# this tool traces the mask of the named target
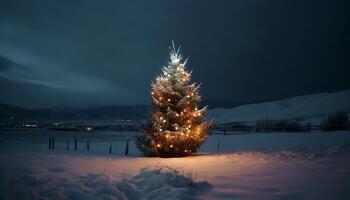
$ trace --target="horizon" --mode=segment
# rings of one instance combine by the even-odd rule
[[[201,102],[201,104],[209,106],[209,110],[220,108],[228,109],[237,107],[241,106],[271,102],[285,100],[296,97],[313,95],[320,94],[331,94],[345,91],[350,90],[350,89],[343,89],[345,90],[329,91],[322,92],[307,94],[303,94],[295,96],[292,96],[284,98],[271,100],[262,101],[250,102],[242,103],[244,102],[239,102],[228,104],[223,104],[228,106],[218,106],[220,104],[215,104],[213,105],[218,105],[217,106],[213,106],[212,107],[210,103]],[[147,104],[116,104],[96,105],[92,105],[72,106],[68,106],[70,105],[65,106],[61,106],[43,107],[32,108],[24,107],[16,105],[0,102],[0,105],[10,106],[23,109],[30,110],[42,110],[46,109],[63,108],[88,108],[99,107],[120,106],[124,106],[126,107],[131,106],[129,107],[139,106],[152,107],[151,103]],[[233,106],[229,106],[230,105],[234,105]]]

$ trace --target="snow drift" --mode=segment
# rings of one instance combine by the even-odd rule
[[[321,93],[295,97],[287,99],[269,102],[247,105],[235,107],[230,109],[218,108],[208,111],[209,118],[214,118],[217,124],[233,122],[253,122],[259,119],[265,118],[274,119],[300,119],[321,118],[325,117],[330,113],[337,111],[344,111],[350,114],[350,90],[347,90],[334,93]]]
[[[211,188],[210,184],[204,181],[199,182],[195,182],[191,176],[186,176],[178,171],[168,167],[155,169],[146,168],[142,169],[138,175],[128,178],[118,182],[113,180],[111,177],[103,173],[89,173],[81,176],[64,178],[52,177],[43,176],[31,171],[22,172],[20,169],[8,180],[6,178],[2,180],[2,189],[6,189],[0,192],[0,197],[3,196],[9,199],[96,199],[119,199],[117,200],[129,199],[196,199],[196,197],[201,191]],[[64,172],[64,168],[62,171],[54,171],[58,173]],[[49,169],[50,173],[53,170]]]

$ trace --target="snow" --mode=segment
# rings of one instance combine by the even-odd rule
[[[317,122],[317,123],[330,113],[337,111],[344,111],[350,113],[350,90],[346,90],[334,93],[322,93],[295,97],[277,101],[254,104],[235,107],[230,109],[218,108],[207,111],[209,118],[214,118],[217,124],[233,122],[254,122],[259,119],[265,118],[276,119],[309,119],[313,122]]]
[[[26,131],[0,131],[0,199],[154,199],[350,199],[350,193],[348,187],[350,183],[350,131],[299,133],[257,133],[237,135],[211,135],[208,140],[201,148],[199,153],[195,156],[180,158],[145,158],[136,148],[133,142],[137,133],[128,134],[104,133],[100,134],[74,133],[67,133],[35,129]],[[91,151],[86,151],[84,144],[79,145],[78,151],[66,150],[66,140],[76,137],[81,141],[90,138]],[[48,151],[48,136],[55,136],[55,150]],[[129,156],[124,156],[125,140],[126,136],[131,139]],[[109,156],[108,151],[111,140],[113,144],[113,152]],[[220,141],[219,153],[217,154],[218,141]]]

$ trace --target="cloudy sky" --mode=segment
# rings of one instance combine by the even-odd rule
[[[188,69],[193,70],[193,81],[202,83],[202,93],[204,101],[212,107],[221,106],[231,106],[243,103],[271,100],[312,93],[350,89],[349,35],[348,5],[343,1],[246,0],[208,1],[181,0],[175,1],[92,1],[82,1],[0,0],[0,102],[30,108],[38,108],[59,106],[130,104],[148,104],[150,100],[149,94],[151,81],[160,72],[160,68],[168,62],[168,47],[172,40],[181,45],[184,57],[189,57]]]

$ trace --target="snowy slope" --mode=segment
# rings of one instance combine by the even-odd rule
[[[332,112],[341,110],[350,113],[350,90],[345,90],[334,93],[321,93],[295,97],[287,99],[270,102],[261,103],[241,106],[228,109],[219,108],[208,111],[209,118],[214,118],[217,124],[233,122],[252,122],[258,119],[264,118],[277,119],[292,119],[301,118],[305,119],[318,118],[323,118]]]

